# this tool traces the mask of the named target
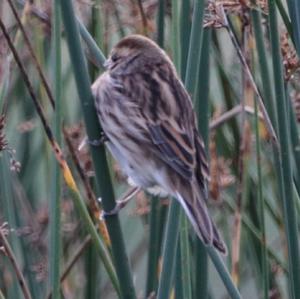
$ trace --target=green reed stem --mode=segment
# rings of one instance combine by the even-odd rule
[[[172,286],[174,268],[174,264],[176,255],[177,248],[178,236],[179,217],[181,208],[177,200],[173,199],[172,198],[172,202],[170,206],[169,211],[166,228],[164,244],[163,249],[163,262],[158,289],[157,295],[157,299],[162,299],[169,298]]]
[[[176,270],[174,274],[174,284],[175,298],[184,298],[183,292],[183,288],[182,271],[182,266],[181,249],[179,245],[177,248],[176,259],[175,264]]]
[[[191,26],[190,15],[191,7],[190,0],[185,0],[187,1],[181,1],[180,25],[180,59],[179,64],[180,62],[180,68],[178,68],[178,71],[180,71],[180,75],[183,81],[186,75],[186,70],[188,55],[190,39],[191,30]]]
[[[210,51],[211,29],[205,29],[203,33],[203,40],[202,45],[200,62],[198,74],[198,80],[196,97],[195,102],[195,108],[198,118],[198,127],[201,134],[208,153],[209,143],[209,75],[210,77],[209,67]],[[195,292],[197,298],[207,298],[208,294],[208,259],[207,252],[204,246],[201,241],[197,238],[195,242],[195,255],[196,271]]]
[[[159,0],[158,2],[158,6],[157,25],[157,42],[159,46],[163,48],[164,46],[164,35],[165,29],[164,31],[165,26],[164,22],[165,12],[165,0]]]
[[[289,110],[290,130],[291,134],[291,138],[292,152],[294,156],[294,161],[295,161],[293,169],[293,173],[295,185],[299,196],[300,196],[300,171],[299,167],[300,163],[300,143],[299,132],[297,124],[296,116],[294,112],[294,110],[292,106],[292,100],[288,98],[288,93],[287,95],[288,103],[290,106],[288,110]]]
[[[61,222],[60,218],[61,212],[60,206],[61,202],[61,188],[62,180],[61,171],[58,163],[53,163],[54,167],[53,186],[53,195],[50,204],[50,242],[49,246],[50,250],[49,266],[50,276],[50,284],[53,296],[52,298],[59,299],[60,297],[60,277],[61,239]],[[56,0],[53,3],[53,41],[54,63],[54,85],[55,109],[55,136],[58,144],[61,146],[62,137],[61,136],[61,117],[62,113],[61,98],[62,91],[61,76],[61,22],[59,2],[60,1]]]
[[[268,261],[268,256],[266,242],[265,226],[264,205],[263,193],[262,184],[261,157],[261,149],[259,135],[259,126],[258,113],[257,102],[258,101],[254,100],[255,114],[255,125],[256,147],[257,173],[258,179],[258,188],[257,192],[258,210],[261,231],[262,233],[262,241],[260,245],[261,249],[261,254],[262,258],[261,262],[262,266],[262,286],[264,293],[264,298],[267,299],[269,298],[269,284]]]
[[[281,17],[291,38],[294,44],[295,44],[294,38],[293,35],[293,29],[288,13],[286,11],[285,4],[283,4],[281,0],[276,0],[275,2]]]
[[[300,53],[300,4],[299,0],[287,0],[287,2],[289,10],[289,14],[291,19],[292,29],[293,31],[291,37],[293,37],[298,55],[299,57]]]
[[[192,289],[191,264],[192,266],[191,259],[191,251],[189,239],[189,222],[186,215],[183,213],[179,213],[181,214],[180,221],[180,242],[181,264],[181,275],[182,283],[183,297],[186,299],[192,299]]]
[[[75,78],[84,116],[88,137],[91,140],[100,140],[101,128],[96,113],[90,86],[90,82],[87,68],[80,42],[79,33],[71,0],[61,0],[62,13],[69,50],[74,71]],[[111,242],[114,263],[120,286],[122,298],[136,298],[132,277],[127,256],[123,237],[118,216],[114,215],[105,219]],[[91,147],[91,153],[94,164],[97,186],[101,194],[103,207],[105,211],[111,211],[115,206],[115,200],[107,162],[104,147]]]
[[[193,17],[192,24],[188,55],[186,69],[185,84],[187,91],[191,94],[193,99],[197,81],[197,77],[200,60],[201,55],[202,39],[202,24],[204,13],[204,6],[205,0],[196,0],[194,6]]]
[[[296,212],[293,191],[293,182],[291,166],[291,156],[290,158],[291,147],[289,137],[289,126],[287,116],[287,106],[284,86],[282,66],[282,60],[280,51],[279,36],[275,4],[274,0],[269,0],[269,17],[270,35],[272,51],[272,56],[274,76],[277,111],[278,123],[278,130],[280,145],[280,153],[281,165],[283,173],[282,182],[285,196],[283,199],[283,211],[285,223],[286,236],[288,243],[288,252],[290,277],[289,278],[290,294],[292,298],[296,298],[300,292],[300,268],[299,249],[297,225]]]
[[[91,36],[85,27],[79,19],[77,19],[77,23],[79,28],[79,32],[82,38],[85,42],[87,47],[88,47],[89,54],[90,54],[93,60],[97,65],[98,67],[103,68],[104,68],[104,63],[106,60],[105,56],[104,55],[97,45],[95,41]]]
[[[153,197],[151,200],[151,211],[149,215],[150,226],[150,230],[148,252],[148,259],[147,274],[146,291],[145,298],[147,298],[150,294],[156,290],[157,284],[158,259],[160,250],[159,245],[159,236],[158,232],[159,226],[158,228],[159,223],[158,218],[159,220],[159,199]]]
[[[219,254],[215,249],[211,247],[207,247],[207,251],[211,259],[215,266],[215,267],[219,274],[223,282],[227,289],[228,293],[232,299],[242,299],[241,295],[238,290],[235,286],[228,271],[221,258]]]
[[[172,0],[172,54],[174,63],[178,73],[180,74],[181,73],[180,60],[181,62],[180,56],[181,52],[180,43],[180,36],[179,32],[180,28],[179,19],[179,4],[177,0]]]

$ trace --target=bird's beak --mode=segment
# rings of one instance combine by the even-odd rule
[[[107,69],[109,68],[111,64],[111,60],[109,59],[108,59],[104,62],[103,66]]]

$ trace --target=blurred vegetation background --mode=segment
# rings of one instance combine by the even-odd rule
[[[212,299],[235,298],[300,298],[299,230],[300,160],[299,126],[300,114],[299,54],[300,50],[300,3],[296,0],[171,0],[58,0],[48,1],[2,0],[0,6],[0,298],[12,299],[25,298],[160,298],[208,298]],[[211,213],[228,246],[228,255],[222,258],[210,248],[205,248],[197,238],[185,217],[172,199],[156,199],[141,191],[117,216],[107,217],[105,223],[100,216],[103,207],[107,212],[114,207],[114,200],[132,191],[118,166],[101,146],[97,148],[81,147],[87,133],[91,141],[100,137],[100,128],[96,118],[89,86],[103,70],[103,63],[113,45],[123,37],[138,32],[151,38],[168,52],[193,99],[200,130],[207,146],[211,172],[209,205]]]

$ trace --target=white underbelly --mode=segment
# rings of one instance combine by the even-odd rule
[[[136,153],[128,152],[122,147],[107,141],[107,146],[113,156],[119,164],[122,170],[128,177],[128,183],[131,185],[141,187],[142,189],[146,189],[150,193],[162,197],[166,197],[170,192],[166,190],[164,182],[165,182],[165,176],[163,171],[158,169],[152,160],[146,159],[141,160]]]

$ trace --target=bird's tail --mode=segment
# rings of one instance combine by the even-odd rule
[[[182,195],[178,192],[176,192],[176,196],[180,203],[184,209],[186,214],[188,217],[198,236],[203,242],[205,245],[209,245],[215,247],[218,251],[224,255],[227,255],[227,248],[219,233],[208,212],[204,196],[192,188],[189,194]]]

